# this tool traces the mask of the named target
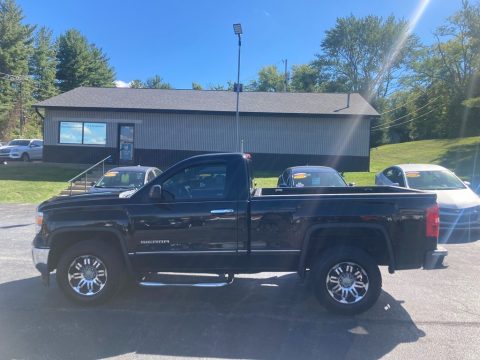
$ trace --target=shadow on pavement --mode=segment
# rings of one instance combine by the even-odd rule
[[[442,231],[439,237],[439,244],[461,244],[474,242],[480,239],[480,231],[476,230],[455,230],[453,231]]]
[[[50,289],[42,287],[38,277],[0,284],[0,358],[93,359],[116,356],[127,358],[140,354],[186,357],[207,357],[237,359],[243,358],[258,359],[379,359],[400,344],[414,342],[425,335],[415,324],[400,302],[384,291],[377,304],[367,313],[354,317],[337,316],[326,312],[316,301],[309,287],[300,281],[294,273],[282,276],[263,279],[239,278],[230,287],[213,289],[185,288],[143,289],[132,286],[119,295],[114,301],[99,307],[83,308],[66,301],[54,283]]]

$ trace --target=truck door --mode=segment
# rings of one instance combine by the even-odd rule
[[[136,206],[133,211],[135,258],[138,266],[158,271],[164,267],[171,271],[175,269],[191,269],[204,270],[220,268],[229,262],[237,253],[237,200],[228,187],[229,175],[226,162],[209,162],[185,167],[166,179],[162,179],[161,187],[162,195],[160,199],[156,200],[149,198],[143,206]]]

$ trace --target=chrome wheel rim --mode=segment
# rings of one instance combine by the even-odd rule
[[[351,262],[342,262],[335,265],[328,271],[326,281],[326,287],[329,294],[335,301],[344,304],[353,304],[363,300],[368,291],[369,285],[369,280],[366,271],[358,264]]]
[[[91,255],[83,255],[74,259],[70,265],[68,271],[68,282],[73,291],[82,296],[90,297],[95,295],[102,291],[106,284],[107,280],[107,270],[103,262],[98,257]]]

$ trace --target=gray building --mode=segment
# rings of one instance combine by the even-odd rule
[[[44,113],[44,161],[53,162],[94,163],[111,154],[113,163],[153,165],[163,168],[192,155],[214,152],[231,152],[236,150],[235,93],[230,91],[212,91],[81,87],[33,105]],[[369,152],[370,120],[380,115],[358,94],[287,93],[242,92],[240,96],[239,138],[243,140],[244,151],[252,154],[254,166],[258,169],[279,170],[295,165],[325,165],[333,167],[340,171],[369,171]]]

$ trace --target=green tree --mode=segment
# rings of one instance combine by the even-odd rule
[[[52,40],[52,32],[43,26],[35,35],[34,50],[33,55],[30,60],[30,71],[35,83],[35,89],[33,93],[34,98],[40,101],[49,98],[58,94],[58,90],[56,86],[56,67],[57,63],[56,56],[56,47]]]
[[[194,82],[192,82],[192,89],[195,90],[203,90],[202,86],[198,83]]]
[[[154,89],[170,89],[172,88],[170,84],[163,81],[163,78],[158,75],[154,75],[154,76],[147,79],[145,83],[145,87],[147,88]]]
[[[275,92],[284,91],[284,82],[285,80],[284,75],[281,74],[278,69],[276,65],[269,65],[271,66],[266,66],[260,69],[258,73],[258,78],[250,83],[246,89],[250,91]]]
[[[102,51],[93,44],[89,44],[86,38],[78,30],[70,29],[58,38],[57,69],[57,78],[59,85],[61,91],[67,91],[80,86],[113,86],[115,75],[113,68],[109,65],[107,56]]]
[[[385,20],[381,17],[371,15],[361,18],[357,18],[352,15],[346,18],[337,18],[335,27],[326,31],[326,35],[321,44],[321,53],[316,56],[316,60],[313,64],[321,75],[334,84],[343,84],[352,92],[359,92],[369,100],[386,97],[391,87],[398,78],[396,74],[407,68],[409,61],[410,55],[417,46],[418,41],[415,36],[408,35],[408,23],[403,20],[396,20],[394,16],[390,16]]]
[[[318,71],[311,65],[304,64],[302,65],[296,65],[292,66],[290,86],[291,91],[300,92],[314,92],[318,90]]]
[[[436,43],[419,51],[412,62],[412,72],[407,78],[412,89],[420,89],[428,95],[428,106],[422,107],[422,113],[431,108],[434,110],[414,123],[412,136],[416,138],[443,137],[459,137],[476,135],[480,133],[480,123],[478,119],[480,115],[480,110],[474,106],[476,97],[480,96],[478,74],[480,70],[480,4],[472,5],[467,1],[463,0],[461,9],[448,18],[445,25],[441,26],[435,33]],[[436,130],[432,133],[432,129]]]
[[[93,44],[90,44],[90,60],[87,69],[89,75],[87,79],[88,79],[88,83],[84,85],[95,86],[102,87],[100,86],[114,87],[115,73],[113,69],[109,64],[109,59],[106,55],[101,49],[97,47]]]
[[[135,79],[130,82],[130,88],[136,88],[134,89],[144,88],[145,86],[145,85],[141,80]]]
[[[24,115],[28,106],[31,101],[32,83],[28,77],[29,65],[29,58],[32,53],[32,34],[34,30],[34,26],[23,24],[24,17],[21,8],[12,0],[0,0],[0,137],[10,137],[14,134],[18,134],[25,121]]]

